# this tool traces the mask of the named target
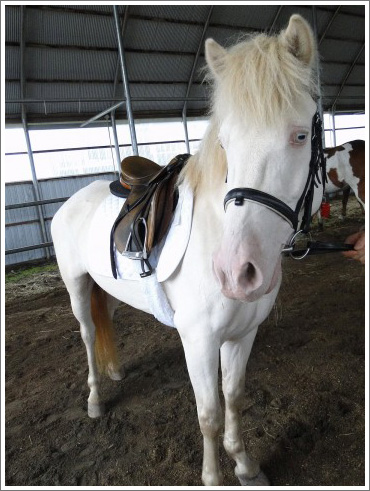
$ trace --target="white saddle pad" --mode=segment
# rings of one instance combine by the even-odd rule
[[[141,261],[133,260],[123,256],[115,250],[115,257],[118,277],[116,281],[125,280],[134,280],[141,281],[153,315],[159,320],[165,324],[173,326],[173,312],[169,304],[161,283],[171,276],[181,261],[185,253],[189,239],[191,230],[193,205],[193,194],[190,188],[181,186],[179,190],[179,200],[166,238],[157,247],[153,249],[149,259],[150,263],[153,268],[153,275],[141,279]],[[92,272],[102,276],[113,277],[110,256],[110,235],[113,224],[124,203],[125,199],[114,196],[110,194],[99,206],[92,220],[89,233],[87,259],[89,268]]]

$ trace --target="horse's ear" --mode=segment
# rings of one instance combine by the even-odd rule
[[[205,57],[208,65],[211,70],[215,76],[220,76],[225,66],[227,51],[214,40],[210,38],[205,41]]]
[[[298,14],[294,14],[290,18],[288,26],[281,34],[281,40],[290,52],[306,65],[312,65],[316,55],[316,46],[314,36],[311,27],[305,19]]]

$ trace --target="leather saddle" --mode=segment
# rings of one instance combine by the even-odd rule
[[[148,276],[153,272],[149,261],[149,257],[153,247],[160,243],[167,231],[173,215],[178,199],[178,192],[176,188],[176,183],[179,173],[190,156],[189,154],[181,154],[172,159],[167,165],[163,167],[148,159],[137,156],[131,156],[124,159],[121,163],[120,180],[110,184],[111,192],[117,196],[122,196],[127,198],[118,216],[113,225],[111,233],[111,260],[113,277],[117,278],[117,274],[114,256],[114,245],[120,254],[135,260],[140,260],[142,265],[141,277]]]

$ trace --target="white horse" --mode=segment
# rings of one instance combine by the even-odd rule
[[[206,40],[205,52],[211,78],[214,84],[212,115],[208,132],[202,142],[199,153],[190,158],[180,175],[179,192],[186,186],[192,188],[194,200],[191,232],[186,251],[175,271],[162,285],[174,314],[174,324],[182,340],[188,370],[195,395],[199,422],[204,444],[202,479],[205,486],[222,484],[218,438],[222,428],[222,414],[218,389],[218,369],[221,362],[223,391],[225,402],[224,448],[236,464],[235,473],[242,485],[267,485],[258,463],[248,457],[242,438],[241,417],[239,410],[244,390],[246,365],[259,325],[266,319],[274,304],[281,282],[281,251],[300,223],[305,207],[301,198],[306,195],[311,155],[312,121],[317,109],[315,101],[316,95],[315,69],[317,52],[311,27],[302,17],[293,14],[286,29],[276,36],[261,34],[247,39],[227,50],[211,39]],[[73,312],[80,324],[82,337],[86,346],[89,369],[88,382],[89,387],[88,412],[91,417],[102,416],[103,408],[99,394],[99,379],[94,343],[99,344],[97,352],[112,379],[120,378],[110,339],[111,321],[115,307],[121,301],[144,311],[150,312],[139,281],[117,279],[95,273],[86,259],[86,251],[93,246],[88,239],[102,232],[90,230],[91,221],[98,207],[109,194],[108,182],[97,181],[76,193],[62,206],[53,219],[52,234],[60,271],[70,296]],[[322,198],[322,187],[320,183],[312,195],[312,213],[318,209]]]

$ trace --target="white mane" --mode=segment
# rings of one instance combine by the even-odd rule
[[[211,82],[213,90],[210,127],[201,144],[199,152],[189,160],[180,177],[180,181],[187,180],[195,191],[201,186],[214,185],[221,179],[225,179],[226,169],[225,155],[218,141],[219,124],[227,115],[243,123],[252,121],[254,125],[278,125],[290,113],[294,114],[296,102],[305,94],[310,94],[314,99],[317,95],[317,84],[312,61],[306,64],[287,44],[283,31],[279,36],[271,36],[260,34],[247,38],[229,49],[218,63],[217,74],[212,66],[207,77]],[[313,60],[317,55],[315,46]]]

